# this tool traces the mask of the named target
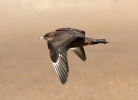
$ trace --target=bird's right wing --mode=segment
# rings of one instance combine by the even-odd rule
[[[71,48],[74,52],[77,56],[78,54],[78,57],[82,59],[84,62],[86,59],[86,57],[84,49],[81,45],[80,47],[77,47]]]
[[[85,31],[79,29],[71,28],[59,28],[55,30],[58,31],[75,31],[80,33],[85,36]]]

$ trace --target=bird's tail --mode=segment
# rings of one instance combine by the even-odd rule
[[[100,43],[107,44],[105,43],[110,43],[108,42],[104,39],[97,39],[87,38],[86,37],[85,42],[87,45],[92,45]]]

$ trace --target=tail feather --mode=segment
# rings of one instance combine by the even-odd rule
[[[95,44],[102,43],[104,44],[109,43],[104,39],[93,39],[92,43],[97,43]]]
[[[102,44],[110,43],[108,42],[104,39],[97,39],[87,38],[86,37],[85,42],[91,45],[97,44],[100,43],[104,43]]]

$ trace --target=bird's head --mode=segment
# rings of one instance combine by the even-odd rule
[[[49,37],[50,39],[53,35],[51,32],[49,33],[47,33],[43,36],[38,39],[43,39],[48,40]]]

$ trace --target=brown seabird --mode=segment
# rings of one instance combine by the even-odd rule
[[[43,39],[47,40],[48,47],[50,54],[51,59],[55,70],[57,75],[59,78],[62,84],[64,84],[66,83],[69,71],[67,57],[67,53],[68,49],[72,49],[76,54],[81,59],[84,61],[86,60],[86,57],[85,52],[83,46],[90,45],[92,45],[100,43],[106,44],[107,43],[105,39],[94,39],[85,37],[85,31],[77,29],[71,28],[59,28],[54,31],[47,33],[43,36],[38,39]]]

